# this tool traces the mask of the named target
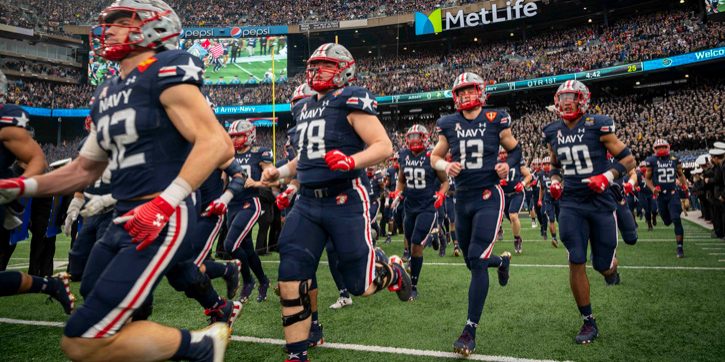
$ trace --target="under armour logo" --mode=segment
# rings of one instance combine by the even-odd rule
[[[156,214],[156,219],[157,220],[153,221],[153,225],[157,227],[161,227],[162,226],[164,221],[165,221],[165,216],[162,214]]]
[[[474,328],[477,328],[477,323],[472,322],[470,319],[468,321],[467,319],[466,326],[470,326]]]
[[[136,76],[134,76],[130,77],[130,78],[126,80],[125,85],[128,86],[134,83],[135,83],[136,79]]]
[[[299,360],[300,358],[299,353],[289,353],[287,359],[290,360]]]

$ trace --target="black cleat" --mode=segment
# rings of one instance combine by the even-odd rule
[[[615,272],[615,273],[607,277],[605,277],[605,281],[607,286],[612,286],[619,285],[621,281],[620,276],[618,272]]]
[[[232,300],[235,296],[238,289],[240,280],[239,279],[240,274],[241,262],[236,259],[226,264],[232,267],[232,273],[228,277],[224,277],[227,289],[227,299]]]
[[[59,273],[52,277],[48,277],[48,283],[55,283],[55,291],[49,295],[49,300],[53,299],[59,302],[63,308],[65,313],[69,315],[74,311],[76,297],[72,293],[70,289],[70,274],[63,272],[65,273]]]
[[[318,324],[312,324],[310,329],[309,338],[308,336],[309,347],[313,347],[324,344],[324,338],[323,329],[322,325]]]
[[[204,313],[209,317],[209,325],[220,322],[226,323],[229,327],[231,329],[234,323],[241,313],[242,312],[243,304],[238,301],[229,301],[225,300],[223,305],[217,308],[211,309],[206,309]]]
[[[416,300],[418,296],[417,289],[413,289],[410,296],[409,301],[414,301]]]
[[[597,338],[598,334],[598,330],[596,325],[593,321],[591,322],[585,322],[578,333],[575,338],[575,342],[578,344],[586,344],[590,343]]]
[[[476,346],[475,339],[470,334],[467,330],[464,330],[460,337],[454,342],[453,347],[454,352],[462,355],[465,357],[467,357],[475,351]]]
[[[258,296],[256,300],[261,303],[262,302],[267,300],[267,292],[270,285],[269,280],[263,282],[261,282],[259,287],[258,288]]]
[[[684,258],[684,248],[682,247],[678,247],[677,250],[677,258]]]
[[[395,263],[390,263],[394,273],[396,273],[398,277],[397,283],[391,284],[388,288],[388,290],[396,292],[396,293],[401,301],[409,301],[411,297],[412,293],[412,282],[409,275],[405,270],[401,264]]]
[[[249,298],[250,297],[255,286],[255,282],[253,281],[249,283],[244,283],[242,289],[240,296],[240,303],[244,303],[248,302]]]
[[[430,236],[431,241],[431,245],[433,249],[433,250],[438,251],[440,246],[440,242],[439,237],[437,230],[434,230]]]
[[[508,282],[509,278],[509,274],[511,255],[508,251],[502,253],[501,256],[502,262],[498,269],[498,274],[499,284],[502,286],[506,286]]]

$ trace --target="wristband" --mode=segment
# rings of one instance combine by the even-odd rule
[[[439,171],[441,171],[445,172],[447,168],[450,164],[450,162],[448,162],[442,159],[440,159],[435,163],[433,168]]]
[[[159,196],[175,209],[192,191],[192,187],[183,179],[181,177],[177,177]]]
[[[25,196],[33,196],[37,193],[38,185],[37,181],[33,178],[23,178],[24,188],[21,192],[20,195]]]

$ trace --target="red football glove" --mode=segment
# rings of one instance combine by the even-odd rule
[[[393,209],[397,208],[400,202],[403,198],[403,196],[400,191],[393,191],[389,193],[389,197],[392,201],[390,207]]]
[[[538,182],[536,179],[534,179],[530,182],[529,186],[530,184],[530,188],[531,186],[532,188],[537,186]]]
[[[520,182],[515,185],[514,190],[516,193],[520,193],[523,192],[524,188],[524,186],[522,182]]]
[[[445,201],[446,197],[445,193],[437,192],[435,194],[435,200],[434,207],[437,209],[441,207]]]
[[[500,179],[499,184],[500,186],[504,187],[508,185],[508,181],[505,179]]]
[[[541,208],[542,206],[542,200],[538,200],[537,203],[537,207]]]
[[[204,217],[213,216],[211,215],[219,216],[223,216],[227,211],[228,204],[219,199],[215,199],[206,208],[202,215]]]
[[[624,193],[627,195],[632,194],[634,190],[634,186],[631,183],[627,182],[623,184]]]
[[[330,169],[334,171],[352,171],[355,167],[355,162],[353,158],[344,154],[338,150],[333,150],[326,153],[325,157],[325,161]]]
[[[551,193],[553,199],[555,200],[559,200],[562,195],[563,191],[562,185],[558,182],[552,182],[550,186],[550,195]]]
[[[638,185],[635,189],[636,192],[640,192],[641,190],[641,189]]]
[[[661,192],[661,188],[660,186],[656,186],[654,189],[653,194],[653,198],[656,199],[658,199],[657,198]]]
[[[291,188],[288,188],[277,196],[275,201],[276,205],[279,210],[283,210],[289,207],[291,203],[291,200],[294,195],[296,191],[296,189],[289,187]]]
[[[0,180],[0,204],[5,204],[11,201],[16,199],[24,194],[25,190],[25,178],[21,176],[17,178],[12,178]]]
[[[133,209],[112,221],[116,224],[124,224],[124,228],[132,237],[132,242],[139,243],[136,248],[139,251],[143,250],[153,242],[168,222],[170,218],[176,210],[165,200],[160,195],[151,200]]]
[[[609,185],[609,181],[604,174],[598,174],[582,181],[588,184],[589,189],[597,193],[603,193],[607,189]]]

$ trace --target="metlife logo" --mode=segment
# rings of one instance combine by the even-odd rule
[[[424,35],[462,28],[481,26],[509,21],[536,16],[538,13],[538,5],[534,2],[524,3],[524,0],[516,0],[515,2],[507,1],[505,9],[498,9],[497,4],[492,4],[491,10],[485,9],[481,9],[480,11],[466,14],[462,9],[455,12],[446,12],[444,15],[442,9],[436,9],[428,15],[420,12],[415,12],[415,27],[416,35]]]

